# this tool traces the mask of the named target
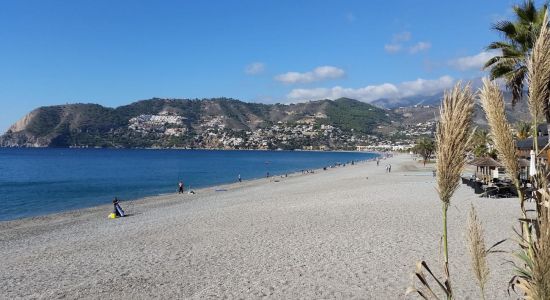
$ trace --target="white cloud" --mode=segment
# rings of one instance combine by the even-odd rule
[[[409,41],[411,38],[411,33],[407,31],[397,33],[393,35],[391,43],[384,46],[385,51],[389,53],[395,53],[400,52],[403,48],[403,47],[402,43],[405,42]]]
[[[384,47],[385,51],[389,53],[396,53],[400,51],[402,47],[400,44],[386,44]]]
[[[311,71],[303,73],[297,72],[289,72],[275,76],[275,80],[285,83],[291,84],[296,83],[306,83],[330,79],[342,78],[345,74],[345,70],[332,66],[320,66]]]
[[[490,59],[497,55],[501,55],[499,51],[484,51],[472,56],[468,56],[462,57],[449,61],[449,65],[458,70],[463,71],[470,70],[474,69],[481,70],[484,64]]]
[[[420,95],[433,95],[444,90],[452,87],[454,83],[454,79],[449,76],[443,76],[439,78],[432,80],[428,80],[419,78],[413,81],[404,82],[400,84],[400,97],[406,97]]]
[[[416,54],[416,53],[430,49],[432,45],[430,42],[420,41],[413,44],[411,40],[412,35],[409,31],[405,31],[398,33],[394,34],[392,37],[391,43],[385,44],[384,47],[385,51],[389,53],[397,53],[407,49],[410,54]]]
[[[430,49],[431,47],[431,43],[427,42],[423,42],[421,41],[410,47],[409,50],[410,53],[413,54]]]
[[[256,75],[262,73],[265,69],[265,64],[260,62],[255,62],[250,64],[245,67],[245,73],[249,75]]]
[[[346,88],[338,86],[330,88],[294,89],[286,96],[289,100],[297,102],[303,101],[323,99],[337,99],[343,97],[351,98],[366,102],[371,102],[375,100],[384,98],[395,99],[412,96],[423,95],[433,95],[446,89],[451,88],[454,82],[453,78],[449,76],[443,76],[439,78],[431,80],[423,79],[419,79],[412,81],[408,81],[397,84],[385,83],[378,85],[371,85],[359,88]]]
[[[395,43],[409,41],[411,38],[411,33],[407,31],[405,31],[393,35],[392,41]]]

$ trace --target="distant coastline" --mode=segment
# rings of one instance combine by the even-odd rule
[[[82,147],[78,146],[60,147],[55,147],[45,146],[37,147],[15,146],[0,146],[0,149],[69,149],[110,149],[114,150],[118,149],[123,150],[200,150],[205,151],[209,150],[216,151],[272,151],[281,152],[279,151],[288,152],[331,152],[354,153],[370,153],[379,155],[394,152],[390,150],[383,151],[369,150],[352,150],[334,149],[320,150],[312,149],[314,150],[306,149],[238,149],[234,149],[230,148],[226,149],[222,148],[202,148],[168,147],[164,148],[156,147],[132,147],[128,148],[120,147]]]
[[[133,150],[131,149],[140,150],[205,150],[228,151],[286,151],[309,152],[340,152],[363,153],[380,153],[391,152],[390,150],[386,151],[362,150],[355,150],[333,149],[322,150],[314,149],[313,150],[307,149],[259,149],[249,148],[245,149],[221,148],[197,148],[175,147],[89,147],[75,146],[63,147],[41,146],[34,147],[22,146],[0,146],[0,149],[118,149]]]
[[[293,174],[300,171],[320,170],[353,162],[368,161],[380,156],[378,153],[350,151],[281,151],[259,150],[175,149],[101,149],[87,148],[83,149],[59,148],[0,148],[0,163],[5,171],[0,174],[0,191],[6,201],[0,203],[0,219],[13,219],[99,205],[116,196],[126,200],[171,193],[179,180],[184,181],[186,188],[194,189],[221,185],[236,182],[238,174],[245,180]]]

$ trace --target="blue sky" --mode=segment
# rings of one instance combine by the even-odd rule
[[[100,104],[113,107],[152,97],[189,98],[230,97],[252,102],[281,103],[348,96],[368,102],[381,97],[397,98],[406,96],[432,93],[448,87],[454,80],[481,77],[480,62],[492,54],[484,52],[484,46],[500,37],[489,28],[497,20],[511,17],[511,6],[518,1],[282,1],[93,1],[5,0],[0,5],[0,133],[30,110],[39,106],[79,102]]]

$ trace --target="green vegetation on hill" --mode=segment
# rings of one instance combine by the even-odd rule
[[[391,124],[388,116],[397,117],[390,112],[359,101],[343,98],[335,101],[325,100],[290,105],[249,103],[227,98],[205,99],[154,99],[140,101],[113,109],[94,104],[77,104],[42,107],[35,110],[26,121],[24,129],[17,132],[10,131],[0,138],[0,146],[41,146],[58,147],[79,146],[102,147],[205,147],[227,147],[219,139],[249,139],[243,132],[252,132],[263,127],[267,140],[257,137],[257,143],[263,147],[289,149],[311,146],[346,147],[347,143],[339,144],[333,141],[338,137],[333,133],[325,137],[305,134],[298,138],[275,140],[269,138],[271,127],[284,123],[285,128],[295,128],[289,135],[296,135],[300,126],[313,126],[312,130],[321,131],[320,124],[334,126],[343,133],[372,134],[379,124],[387,125]],[[131,129],[130,118],[148,115],[182,116],[179,125],[169,124],[144,125],[142,130]],[[179,134],[167,134],[166,130],[172,128],[180,130]]]
[[[331,102],[326,108],[327,119],[327,123],[338,127],[345,130],[353,130],[364,133],[371,133],[378,125],[385,124],[390,124],[390,116],[391,112],[387,111],[366,103],[351,99],[345,98],[341,98]]]

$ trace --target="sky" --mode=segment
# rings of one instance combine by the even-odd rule
[[[453,1],[388,1],[259,0],[211,1],[163,1],[5,0],[0,3],[0,133],[35,107],[71,103],[94,103],[114,107],[153,97],[172,98],[199,98],[228,97],[250,102],[275,103],[288,103],[329,98],[349,97],[368,102],[381,98],[396,98],[435,93],[450,87],[456,80],[478,78],[485,74],[481,69],[482,63],[495,54],[484,50],[489,43],[502,38],[490,28],[496,21],[513,17],[511,6],[521,0]]]

